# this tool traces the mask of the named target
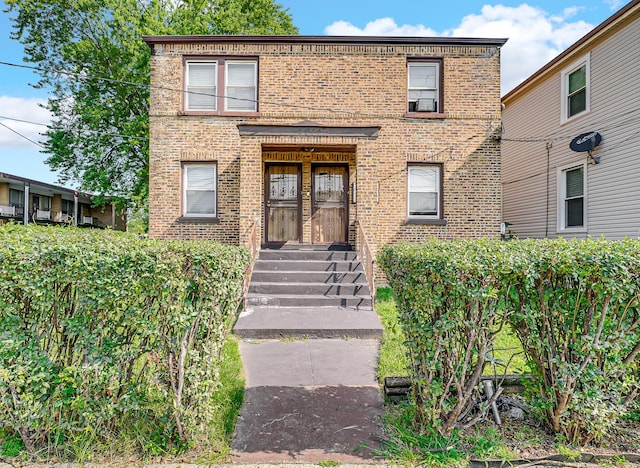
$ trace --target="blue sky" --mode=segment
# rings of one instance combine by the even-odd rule
[[[302,35],[363,35],[493,37],[510,38],[502,52],[502,91],[508,91],[611,15],[627,2],[620,0],[532,0],[528,2],[505,0],[498,2],[471,0],[445,2],[429,0],[311,0],[275,0],[289,10]],[[42,142],[40,134],[45,127],[7,119],[16,119],[46,124],[50,115],[41,105],[46,104],[47,89],[36,89],[28,84],[37,83],[38,77],[30,71],[0,64],[0,171],[56,184],[56,176],[44,163],[46,156],[39,152],[39,147],[25,138]],[[0,62],[21,64],[23,55],[22,44],[10,39],[11,24],[8,13],[0,12]]]

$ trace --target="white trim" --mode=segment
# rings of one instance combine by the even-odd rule
[[[184,95],[185,103],[185,110],[190,111],[216,111],[219,91],[218,76],[218,68],[219,64],[217,60],[187,60],[185,66],[185,91]],[[203,108],[202,107],[196,108],[191,108],[191,98],[190,69],[191,65],[214,65],[213,76],[213,84],[205,87],[212,89],[213,107]],[[200,86],[200,88],[204,88],[204,86]]]
[[[561,71],[560,75],[561,85],[561,107],[560,123],[563,124],[573,120],[590,112],[590,96],[591,92],[590,75],[590,52],[585,55]],[[586,66],[585,74],[586,76],[585,89],[586,93],[585,98],[585,110],[575,115],[568,117],[568,79],[570,74],[582,67],[582,66]]]
[[[224,67],[225,72],[224,79],[225,83],[224,84],[224,104],[226,112],[257,112],[257,90],[258,86],[257,65],[257,60],[225,60]],[[245,88],[253,88],[253,95],[251,99],[253,100],[253,107],[250,109],[229,109],[229,102],[232,101],[229,97],[228,89],[229,85],[229,79],[228,75],[229,65],[235,65],[234,64],[253,65],[253,86],[245,86]]]
[[[407,219],[441,219],[442,176],[442,166],[438,164],[418,163],[409,163],[407,166],[407,176],[406,181],[407,185],[406,192],[406,201]],[[412,168],[427,168],[436,170],[436,213],[432,215],[412,215],[410,212],[410,195],[411,191],[410,182],[410,174]],[[422,191],[426,193],[430,193],[432,192]]]
[[[587,208],[588,204],[587,189],[587,180],[588,176],[587,169],[588,166],[586,162],[580,162],[557,167],[557,233],[561,234],[568,233],[583,233],[587,232],[588,228]],[[565,217],[566,179],[565,175],[568,171],[579,168],[583,168],[583,226],[577,227],[565,227]]]
[[[216,217],[218,212],[217,199],[217,175],[218,177],[217,168],[217,163],[213,162],[209,163],[190,163],[182,163],[182,217]],[[188,189],[187,172],[187,168],[192,168],[195,167],[205,167],[209,168],[213,167],[214,173],[214,183],[211,189],[214,193],[214,213],[189,213],[187,210],[187,193]]]
[[[409,104],[418,100],[414,99],[410,99],[409,95],[411,91],[431,91],[435,94],[433,97],[437,111],[441,112],[440,93],[440,61],[419,60],[413,61],[414,60],[407,62],[407,111],[409,111]],[[410,83],[411,79],[411,67],[435,67],[435,88],[419,87],[411,87]]]

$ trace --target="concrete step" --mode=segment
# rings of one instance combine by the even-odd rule
[[[361,296],[370,296],[367,283],[325,283],[321,282],[317,283],[313,282],[258,282],[252,280],[250,284],[249,293],[269,295],[287,294],[294,295],[310,295]]]
[[[304,338],[342,338],[377,339],[381,337],[383,329],[377,314],[373,310],[365,309],[357,310],[339,307],[302,308],[253,307],[241,313],[234,327],[234,333],[244,338],[259,339]]]
[[[357,261],[331,261],[309,260],[258,260],[254,266],[254,271],[313,271],[336,272],[344,272],[363,271],[361,263]]]
[[[290,282],[335,283],[362,283],[366,284],[366,277],[361,267],[358,271],[342,272],[308,271],[266,270],[268,271],[254,270],[251,280],[253,282]]]
[[[259,260],[302,260],[325,261],[352,261],[356,260],[357,254],[355,251],[338,251],[316,250],[261,250],[259,254]]]
[[[267,295],[254,293],[251,292],[247,294],[247,307],[291,307],[295,308],[310,307],[343,307],[355,309],[372,309],[372,301],[371,296],[337,295],[311,295],[283,294],[271,294]]]

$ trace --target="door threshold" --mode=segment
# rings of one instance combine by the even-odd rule
[[[349,251],[353,250],[352,246],[347,243],[317,244],[285,242],[287,243],[270,243],[262,244],[261,248],[265,250],[307,250],[330,251]]]

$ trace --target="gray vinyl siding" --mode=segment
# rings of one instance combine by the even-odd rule
[[[639,12],[635,19],[590,50],[590,113],[560,124],[561,84],[561,71],[586,55],[584,51],[566,58],[561,66],[534,89],[508,104],[503,112],[504,129],[502,147],[503,220],[513,224],[509,227],[520,237],[557,237],[597,237],[603,235],[610,239],[619,239],[627,236],[637,238],[640,233],[640,79],[640,16]],[[569,149],[569,143],[573,137],[589,131],[598,131],[602,136],[602,142],[593,155],[600,158],[600,164],[586,164],[586,231],[572,234],[558,229],[558,207],[557,178],[558,168],[581,164],[588,159],[587,153],[575,153]],[[548,215],[546,207],[547,186],[547,143],[551,144],[549,151],[549,204]]]

